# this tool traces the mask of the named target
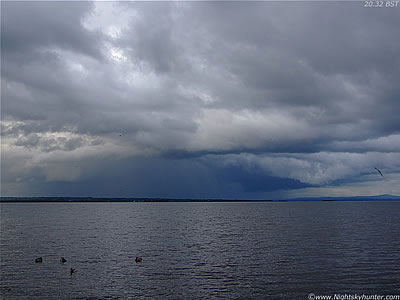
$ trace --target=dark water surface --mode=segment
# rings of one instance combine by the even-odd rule
[[[1,203],[1,274],[0,293],[3,299],[213,299],[307,299],[308,293],[323,294],[400,294],[400,202],[360,202],[242,203],[173,203]],[[35,263],[34,258],[43,256],[43,263]],[[68,260],[64,265],[58,261],[62,255]],[[142,263],[135,263],[135,256],[143,257]],[[69,267],[75,268],[78,272],[70,276]]]

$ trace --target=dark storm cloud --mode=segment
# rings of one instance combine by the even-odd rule
[[[180,60],[180,54],[179,40],[174,39],[174,27],[176,26],[172,19],[174,4],[167,3],[159,3],[159,5],[147,6],[140,5],[136,6],[137,12],[140,16],[140,20],[132,24],[131,28],[122,43],[132,48],[129,54],[133,59],[143,60],[149,63],[156,72],[164,73],[173,71]]]
[[[376,11],[360,9],[359,3],[317,2],[319,3],[257,3],[251,6],[244,3],[216,3],[211,13],[206,4],[198,5],[204,8],[203,15],[197,14],[198,26],[210,27],[209,32],[216,32],[221,39],[216,38],[211,51],[219,53],[207,56],[227,69],[237,78],[244,88],[253,87],[246,98],[224,97],[230,106],[239,100],[242,107],[259,109],[287,105],[292,109],[299,108],[299,114],[307,119],[313,125],[327,125],[348,123],[365,136],[359,127],[369,126],[368,131],[379,130],[379,134],[385,135],[399,130],[399,122],[394,119],[399,112],[399,88],[395,82],[400,74],[400,44],[396,38],[400,24],[400,19],[397,10],[386,10]],[[312,116],[301,109],[317,108],[318,115]],[[206,12],[212,15],[210,22],[204,22]],[[360,126],[356,124],[361,120],[366,121]]]
[[[243,188],[244,192],[267,192],[284,189],[295,189],[309,187],[313,185],[303,183],[298,180],[286,178],[281,178],[273,176],[266,175],[264,171],[259,168],[249,169],[242,166],[227,166],[218,170],[217,171],[217,178],[221,178],[222,181],[226,181],[239,184]]]
[[[96,40],[96,35],[88,32],[82,28],[81,23],[83,17],[90,13],[93,6],[93,2],[55,2],[45,1],[38,3],[27,1],[4,1],[2,4],[2,26],[1,30],[2,34],[2,55],[4,55],[4,59],[22,62],[26,62],[35,57],[37,48],[49,46],[55,46],[74,51],[98,58],[100,57]]]
[[[338,181],[349,182],[370,173],[371,163],[381,164],[395,175],[400,169],[397,163],[400,126],[400,89],[397,82],[400,75],[399,9],[365,9],[361,2],[48,2],[2,2],[2,108],[1,113],[4,157],[19,164],[4,164],[2,180],[26,182],[33,173],[25,169],[40,171],[39,180],[77,183],[74,188],[89,194],[96,182],[109,182],[112,186],[130,174],[145,174],[129,192],[156,195],[151,186],[158,185],[160,195],[229,195],[252,195],[258,197],[264,192],[322,186]],[[168,168],[180,175],[161,188],[157,180],[171,177]],[[177,184],[191,174],[195,178],[185,190]],[[102,177],[94,169],[106,167],[115,175]],[[78,159],[85,170],[74,169],[67,163]],[[165,174],[156,180],[153,174]],[[200,192],[205,187],[210,193]]]

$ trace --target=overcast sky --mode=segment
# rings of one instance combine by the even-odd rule
[[[363,2],[55,2],[7,2],[1,1],[1,196],[76,196],[258,199],[312,196],[400,194],[400,8],[365,8]],[[379,168],[385,176],[381,177],[374,167]]]

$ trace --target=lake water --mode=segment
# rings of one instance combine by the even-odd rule
[[[1,203],[1,274],[0,293],[3,299],[228,299],[307,299],[307,294],[400,294],[400,202],[353,202],[213,203],[166,203]],[[43,256],[43,263],[34,263],[35,257]],[[68,260],[64,265],[58,261],[62,255]],[[144,259],[141,263],[134,262],[137,255]],[[72,267],[78,271],[71,276],[68,270]]]

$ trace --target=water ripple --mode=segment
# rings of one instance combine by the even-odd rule
[[[324,294],[343,293],[399,294],[400,242],[397,236],[399,227],[399,203],[330,203],[318,202],[314,203],[37,203],[1,204],[1,271],[0,295],[5,299],[169,299],[240,299],[306,299],[309,292]],[[43,263],[35,263],[34,258],[43,256]],[[64,265],[58,261],[62,255],[68,260]],[[141,263],[134,262],[137,256],[144,258]],[[77,272],[70,276],[70,268],[75,268]]]

